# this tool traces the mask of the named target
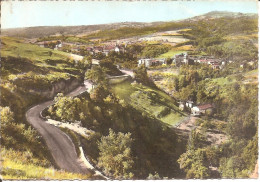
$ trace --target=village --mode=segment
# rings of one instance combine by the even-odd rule
[[[96,43],[87,44],[76,42],[78,43],[58,40],[54,41],[49,41],[33,42],[38,46],[71,53],[73,55],[72,59],[77,59],[80,57],[90,55],[95,62],[99,62],[99,58],[106,57],[113,52],[118,54],[127,53],[128,49],[126,48],[130,45],[138,43],[140,45],[145,46],[145,44],[141,44],[155,39],[158,43],[158,45],[167,44],[171,43],[172,45],[176,45],[176,43],[187,40],[179,38],[175,39],[167,39],[168,35],[176,34],[178,31],[167,31],[169,32],[158,33],[147,36],[126,38],[124,39],[113,40],[100,42],[101,40],[94,39],[94,42],[99,42],[98,44]],[[153,58],[134,55],[137,61],[137,67],[144,66],[148,69],[163,66],[173,66],[178,68],[182,65],[206,65],[210,66],[213,70],[219,70],[223,69],[226,65],[234,63],[232,60],[223,59],[208,55],[193,55],[188,51],[184,51],[180,53],[177,53],[171,57],[165,58]],[[209,115],[207,116],[213,115],[214,111],[214,104],[208,103],[201,103],[197,105],[191,100],[178,100],[180,111],[184,111],[189,113],[193,116]],[[248,66],[256,66],[257,60],[251,61],[246,60],[240,64],[240,69],[243,69]]]
[[[49,41],[35,42],[35,44],[41,47],[50,48],[56,50],[60,50],[66,52],[70,52],[74,54],[83,56],[88,55],[96,56],[99,55],[108,56],[110,52],[123,53],[127,52],[127,46],[133,44],[143,42],[141,38],[134,41],[129,39],[125,39],[114,41],[110,41],[104,42],[97,46],[89,46],[83,43],[63,42],[61,40],[53,41]],[[182,65],[188,65],[205,64],[209,65],[214,69],[222,69],[228,64],[233,63],[233,60],[220,59],[213,56],[207,55],[202,56],[196,55],[189,55],[189,52],[182,51],[182,53],[176,54],[172,57],[166,58],[138,58],[138,66],[144,65],[145,67],[149,68],[149,67],[165,65],[169,64],[179,67]],[[255,66],[256,60],[244,60],[240,65],[241,70],[247,66]],[[164,38],[160,41],[164,42]]]

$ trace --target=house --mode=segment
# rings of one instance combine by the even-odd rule
[[[186,64],[187,60],[187,54],[182,53],[180,54],[176,54],[173,59],[173,62],[171,62],[177,66],[181,66],[179,65],[183,63]]]
[[[205,104],[203,105],[195,106],[191,108],[191,113],[196,116],[197,115],[207,114],[208,115],[212,114],[213,110],[213,105],[209,104]]]
[[[123,46],[119,46],[117,45],[114,49],[114,51],[118,53],[121,52],[125,52],[125,48]]]
[[[107,45],[109,46],[105,46],[103,50],[103,52],[107,57],[109,53],[110,52],[115,50],[115,46],[111,45]]]
[[[218,63],[214,63],[211,65],[213,69],[220,69],[221,67],[222,66]]]
[[[145,67],[150,67],[151,65],[152,59],[139,59],[138,62],[138,67],[142,65],[145,65]]]
[[[120,49],[117,45],[114,50],[116,52],[120,52]]]
[[[138,66],[145,65],[145,67],[156,66],[162,65],[166,64],[166,59],[156,59],[152,58],[154,59],[139,59],[138,62]]]
[[[192,108],[194,102],[189,100],[190,101],[186,101],[186,107],[191,108]]]
[[[96,54],[100,52],[102,53],[103,51],[103,47],[99,46],[93,48],[93,52]]]
[[[183,110],[184,112],[185,106],[184,102],[180,101],[182,102],[179,102],[179,108],[182,112]]]

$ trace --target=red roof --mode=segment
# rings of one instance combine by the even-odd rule
[[[211,108],[212,108],[214,107],[210,104],[206,104],[204,105],[196,106],[201,110],[205,110]]]

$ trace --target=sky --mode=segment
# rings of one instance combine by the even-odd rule
[[[238,0],[234,1],[230,0],[219,0],[207,1],[191,0],[183,1],[179,0],[165,1],[142,1],[144,0],[136,1],[94,1],[91,0],[87,1],[2,1],[1,8],[1,29],[22,27],[43,26],[58,26],[89,25],[122,22],[144,22],[167,21],[179,20],[203,14],[212,11],[226,11],[246,13],[258,13],[258,4],[256,0]]]

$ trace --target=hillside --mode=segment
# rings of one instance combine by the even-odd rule
[[[105,24],[95,25],[91,25],[71,26],[48,26],[30,27],[22,28],[2,29],[1,32],[2,36],[22,37],[27,38],[35,38],[53,35],[86,35],[93,32],[103,30],[108,30],[121,28],[126,27],[130,27],[135,28],[139,27],[140,28],[153,25],[160,24],[160,22],[149,23],[129,22],[124,22],[120,23]]]
[[[146,34],[152,31],[150,30],[161,31],[167,29],[176,29],[176,24],[187,24],[178,28],[190,27],[189,22],[197,21],[202,20],[220,18],[226,17],[233,18],[239,18],[244,17],[257,18],[257,14],[246,14],[233,12],[217,11],[213,11],[203,15],[197,16],[183,20],[166,22],[154,22],[150,23],[140,22],[124,22],[108,24],[92,25],[70,26],[50,26],[30,27],[22,28],[2,29],[1,32],[2,36],[22,37],[27,38],[36,38],[54,35],[74,35],[85,36],[95,33],[99,31],[107,31],[105,30],[112,31],[118,29],[130,28],[132,36],[141,35],[138,33],[133,33],[133,30],[138,29],[136,30],[143,29],[147,31],[141,34]],[[126,36],[129,37],[130,35]]]
[[[30,44],[24,43],[22,39],[18,39],[10,37],[2,37],[1,46],[1,108],[1,145],[3,153],[0,155],[4,158],[3,167],[3,177],[6,179],[22,179],[43,178],[48,177],[48,179],[73,179],[84,178],[88,180],[89,176],[72,174],[53,169],[55,164],[42,138],[29,124],[25,119],[25,113],[28,108],[33,105],[51,98],[54,93],[58,91],[66,92],[66,86],[71,89],[80,84],[82,73],[84,66],[79,68],[70,59],[66,53],[60,52]],[[39,173],[34,173],[36,169]]]
[[[75,152],[69,147],[65,148],[79,157],[80,146],[93,167],[111,179],[134,179],[209,178],[247,178],[254,168],[258,153],[257,142],[258,114],[258,17],[254,14],[246,14],[230,12],[214,11],[203,15],[180,21],[146,23],[128,22],[98,25],[78,26],[33,27],[4,30],[1,39],[1,129],[1,138],[3,174],[4,179],[94,179],[93,176],[69,173],[59,170],[49,150],[59,153],[56,144],[60,144],[59,151],[68,156],[60,139],[49,133],[57,134],[59,130],[44,129],[51,142],[55,138],[55,144],[47,147],[46,140],[27,121],[27,110],[33,115],[37,115],[39,126],[46,119],[55,120],[60,124],[72,126],[77,130],[62,129],[64,137],[71,142],[71,146],[76,148]],[[173,62],[174,55],[186,52],[194,62],[181,61],[177,64]],[[150,58],[151,65],[137,66],[139,58]],[[47,105],[37,112],[31,109],[44,104],[48,100],[53,100]],[[123,81],[112,75],[122,75],[121,71],[130,75]],[[89,135],[77,133],[79,128],[91,131]],[[225,137],[215,142],[214,134],[220,134]],[[76,89],[77,93],[70,97],[64,95]],[[105,51],[106,46],[115,42],[115,47]],[[49,40],[54,40],[54,47],[45,44]],[[188,128],[177,128],[181,124],[186,124]],[[76,160],[67,160],[68,166]],[[196,106],[199,114],[192,111]],[[118,79],[113,83],[108,79]],[[216,62],[220,67],[213,67]],[[158,58],[165,58],[165,60],[155,60]],[[206,59],[217,61],[212,63]],[[202,109],[210,106],[210,110]],[[57,156],[63,161],[62,155]],[[192,107],[186,104],[192,102]]]
[[[131,84],[128,82],[123,82],[125,83],[118,84],[113,87],[113,92],[117,95],[122,99],[123,99],[129,104],[141,112],[150,117],[155,118],[170,126],[172,126],[176,125],[179,121],[185,117],[185,114],[179,111],[178,107],[176,106],[177,104],[175,100],[163,92],[157,89],[154,89],[143,85],[135,84]]]

